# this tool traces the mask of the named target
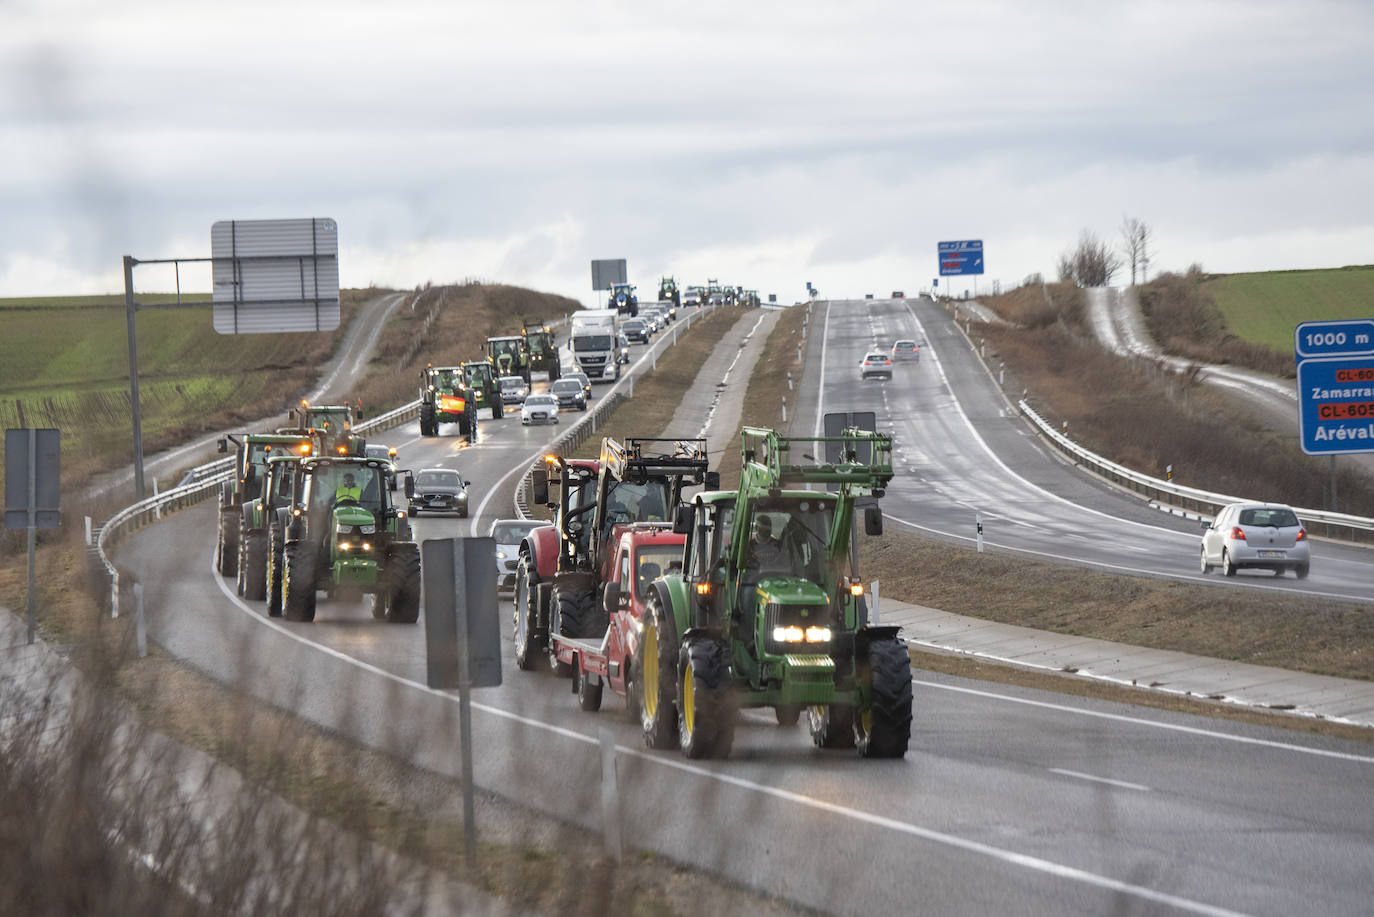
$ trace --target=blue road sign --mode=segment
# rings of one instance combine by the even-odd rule
[[[1374,452],[1374,320],[1308,322],[1299,324],[1295,330],[1295,343],[1301,446],[1306,453],[1316,455]]]
[[[961,241],[943,241],[938,243],[937,253],[939,264],[939,272],[940,276],[959,275],[979,275],[984,273],[983,246],[982,240],[965,240]]]

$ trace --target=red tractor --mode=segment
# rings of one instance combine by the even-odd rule
[[[605,437],[599,460],[569,459],[554,455],[544,457],[548,467],[536,469],[533,476],[533,502],[555,509],[555,526],[535,529],[520,544],[514,596],[515,662],[523,671],[533,668],[542,648],[557,675],[571,675],[572,652],[562,651],[550,635],[573,639],[602,638],[610,623],[604,602],[605,585],[612,579],[621,526],[634,523],[671,523],[685,485],[704,485],[710,490],[718,486],[719,474],[708,471],[705,442],[630,437],[624,445]],[[549,491],[558,488],[558,501],[550,502]]]

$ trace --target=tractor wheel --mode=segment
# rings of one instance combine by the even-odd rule
[[[216,555],[216,569],[222,576],[235,576],[237,572],[238,558],[238,535],[241,512],[237,509],[221,510],[219,516],[218,537]]]
[[[314,546],[306,542],[294,541],[285,544],[283,555],[283,612],[287,620],[307,622],[314,620],[316,601],[316,555]]]
[[[628,720],[633,723],[638,721],[641,714],[642,700],[639,688],[640,683],[637,679],[636,667],[637,661],[632,656],[625,669],[625,688],[626,712]]]
[[[595,712],[599,710],[601,705],[603,689],[603,683],[599,680],[593,685],[590,680],[599,676],[590,676],[580,669],[580,661],[578,662],[574,676],[579,705],[582,710],[589,712]]]
[[[675,709],[678,651],[675,625],[670,621],[657,596],[651,593],[643,622],[639,652],[634,656],[631,677],[640,697],[640,721],[646,746],[650,748],[669,749],[678,747],[678,720]]]
[[[279,525],[272,525],[269,529],[266,565],[266,588],[267,612],[270,617],[279,617],[282,613],[282,592],[284,557],[284,543],[283,528]]]
[[[531,671],[537,666],[540,656],[541,642],[537,632],[537,603],[533,590],[537,588],[531,568],[532,563],[528,555],[522,553],[518,561],[513,600],[513,625],[515,660],[517,667],[524,671]]]
[[[239,568],[240,594],[250,601],[259,601],[266,597],[266,584],[265,580],[268,549],[268,537],[266,533],[245,534],[241,551]]]
[[[814,744],[822,748],[849,748],[854,746],[855,740],[853,727],[854,711],[851,706],[840,704],[832,704],[827,706],[813,706],[808,709],[809,727]]]
[[[781,705],[774,708],[776,718],[778,725],[785,727],[791,727],[796,725],[799,721],[801,713],[801,708],[796,705]]]
[[[733,681],[730,670],[728,645],[713,639],[698,637],[687,642],[681,649],[679,657],[678,714],[678,728],[682,750],[688,758],[728,757],[732,746],[734,730]]]
[[[504,413],[503,406],[503,401],[498,391],[492,397],[492,413],[493,419],[501,419]]]
[[[419,548],[415,543],[398,543],[392,545],[382,577],[384,584],[384,598],[387,620],[393,623],[413,624],[419,619],[421,588],[421,566]]]
[[[557,381],[561,374],[561,367],[558,363],[554,363],[548,372],[549,382]]]
[[[588,630],[594,627],[595,603],[595,590],[575,591],[556,589],[553,596],[552,620],[550,624],[550,631],[564,637],[577,638],[596,636]],[[567,677],[572,674],[571,666],[557,659],[557,644],[551,638],[547,644],[550,667],[558,677]]]
[[[869,644],[867,661],[860,666],[860,678],[869,681],[869,708],[857,710],[854,719],[855,740],[860,756],[867,758],[902,758],[908,749],[912,717],[912,674],[910,657],[904,645],[895,638]]]
[[[238,543],[240,547],[240,561],[236,566],[235,585],[237,595],[243,596],[245,591],[246,577],[247,532],[244,517],[240,515],[238,526]]]
[[[437,424],[435,418],[435,409],[433,405],[428,403],[423,403],[420,408],[419,423],[421,436],[435,436],[437,432]]]

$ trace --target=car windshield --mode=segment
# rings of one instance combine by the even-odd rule
[[[500,384],[503,389],[510,390],[518,389],[524,386],[523,378],[512,376],[504,376],[500,378]]]
[[[1269,527],[1296,527],[1301,525],[1292,509],[1285,507],[1258,507],[1241,510],[1239,517],[1239,525],[1247,525]]]
[[[914,341],[908,340],[904,340],[896,342],[895,346],[900,349],[914,349],[916,345]]]
[[[556,403],[556,399],[549,395],[533,395],[528,398],[525,403],[528,406],[544,406],[551,405]]]
[[[868,362],[880,362],[886,359],[885,354],[875,353],[871,353],[866,356],[865,361]]]
[[[670,544],[668,545],[647,545],[639,547],[635,559],[635,595],[642,599],[646,597],[647,588],[654,580],[670,571],[670,566],[674,571],[681,570],[684,549],[682,545]]]
[[[491,536],[497,544],[516,544],[526,537],[532,530],[548,523],[522,522],[498,522],[493,525]]]
[[[553,383],[552,391],[556,393],[575,393],[583,390],[582,385],[575,380],[561,379]]]
[[[574,337],[573,342],[573,350],[578,351],[586,351],[607,350],[612,347],[612,340],[609,334],[602,335],[589,335]]]
[[[417,486],[426,488],[437,487],[457,489],[462,486],[461,477],[457,471],[443,470],[426,470],[419,472],[416,478]]]
[[[370,445],[365,447],[365,452],[368,457],[386,460],[390,461],[390,456],[388,447],[384,445]]]
[[[642,330],[644,326],[642,321],[631,321],[624,323],[623,330],[627,332]]]

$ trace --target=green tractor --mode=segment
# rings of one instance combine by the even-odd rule
[[[770,430],[747,427],[741,431],[743,467],[739,491],[702,492],[678,511],[673,530],[687,536],[683,571],[656,580],[651,587],[632,679],[642,687],[640,713],[646,745],[656,748],[680,747],[690,758],[726,757],[732,746],[737,707],[772,707],[780,725],[795,724],[806,709],[813,741],[824,748],[857,747],[862,757],[903,757],[910,741],[912,678],[909,656],[894,627],[870,626],[857,569],[857,537],[853,528],[857,500],[865,500],[865,531],[880,535],[882,518],[876,503],[892,476],[890,436],[851,428],[822,439],[787,439]],[[837,450],[832,462],[794,462],[793,452],[823,446]],[[831,491],[802,489],[830,485]]]
[[[249,599],[265,599],[269,617],[279,617],[282,613],[282,572],[285,535],[292,518],[293,496],[299,489],[298,478],[302,455],[283,455],[269,457],[267,476],[260,501],[254,508],[253,525],[262,529],[250,534],[245,541],[245,551],[240,569],[247,565],[255,570],[260,551],[262,570],[260,588],[257,577],[244,576],[244,586],[239,592]]]
[[[673,276],[661,277],[658,295],[658,301],[670,301],[674,308],[680,308],[681,304],[681,294]]]
[[[561,374],[561,359],[554,333],[541,323],[537,322],[532,325],[529,321],[523,321],[522,335],[526,342],[526,349],[529,356],[529,371],[534,372],[546,372],[549,382],[557,381]]]
[[[523,335],[488,337],[485,346],[488,361],[494,368],[496,376],[520,376],[528,386],[531,381],[530,359],[526,339]]]
[[[422,436],[437,436],[440,423],[458,423],[460,435],[475,439],[477,421],[476,412],[477,404],[475,396],[465,385],[463,368],[459,366],[435,367],[431,365],[421,372],[419,429]]]
[[[318,589],[324,589],[330,598],[367,594],[374,596],[373,617],[399,623],[414,623],[419,617],[421,586],[420,552],[404,512],[394,507],[386,482],[389,462],[355,456],[322,456],[301,459],[292,476],[290,510],[283,510],[287,520],[281,566],[281,607],[287,620],[314,621]]]
[[[503,415],[503,403],[498,382],[491,363],[484,360],[462,363],[463,380],[466,387],[473,395],[473,399],[476,409],[490,408],[492,419],[500,419]]]
[[[218,451],[222,454],[229,452],[231,442],[236,448],[233,480],[221,484],[215,567],[222,576],[240,576],[240,555],[243,544],[243,517],[259,499],[266,476],[268,459],[274,454],[297,452],[303,447],[309,452],[312,439],[305,433],[248,434],[240,438],[232,435],[218,440]]]

